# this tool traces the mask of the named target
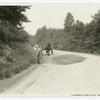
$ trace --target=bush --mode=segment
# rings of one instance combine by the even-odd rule
[[[4,69],[0,66],[0,79],[4,79],[5,77]]]
[[[20,72],[21,70],[19,66],[18,66],[14,68],[12,72],[15,74],[21,73]]]
[[[23,42],[27,42],[29,37],[28,33],[26,31],[25,32],[23,28],[17,28],[11,25],[9,27],[9,36],[8,34],[9,41],[14,41]]]
[[[7,70],[5,73],[5,78],[10,78],[13,74],[11,70]]]
[[[0,64],[0,79],[9,78],[11,77],[13,73],[12,72],[13,68],[12,64],[8,63],[4,63]]]
[[[0,79],[3,79],[12,77],[14,75],[19,73],[30,66],[31,64],[35,64],[36,62],[36,56],[33,49],[29,43],[30,42],[18,42],[12,41],[12,43],[11,41],[9,45],[8,45],[4,43],[1,43],[0,41],[0,46],[2,46],[2,50],[0,47]]]

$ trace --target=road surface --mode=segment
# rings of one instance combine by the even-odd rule
[[[25,76],[22,80],[3,92],[1,95],[2,96],[40,96],[68,96],[83,95],[87,95],[91,96],[96,95],[100,96],[100,57],[98,56],[93,55],[89,54],[76,53],[60,51],[54,51],[54,55],[46,57],[48,56],[45,56],[44,59],[44,63],[41,64],[37,66],[37,68],[32,72]],[[83,61],[71,64],[60,64],[54,63],[53,58],[61,55],[79,55],[79,56],[84,58],[84,60]]]

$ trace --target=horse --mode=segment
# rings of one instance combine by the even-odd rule
[[[48,55],[50,55],[50,50],[52,55],[53,55],[53,48],[52,44],[48,43],[47,44],[45,48],[47,56]]]

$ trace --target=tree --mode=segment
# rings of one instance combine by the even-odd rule
[[[85,33],[84,31],[85,35],[84,33],[85,44],[84,44],[87,51],[88,49],[88,52],[95,52],[99,53],[100,52],[99,48],[100,50],[100,12],[99,10],[96,14],[95,13],[93,17],[92,15],[92,21],[89,23],[85,25]]]
[[[45,25],[41,28],[37,29],[37,31],[35,36],[36,40],[35,38],[36,41],[35,42],[42,45],[42,44],[46,44],[45,43],[46,36],[47,28]]]
[[[92,23],[96,26],[94,27],[96,32],[99,33],[100,31],[100,10],[93,16],[91,17],[93,18]]]
[[[4,21],[8,21],[9,22],[15,26],[19,25],[20,27],[22,24],[22,22],[28,22],[29,20],[28,19],[23,12],[25,12],[27,8],[28,9],[31,7],[27,6],[0,6],[0,21],[1,19],[4,23]]]
[[[69,12],[68,11],[66,18],[65,17],[64,28],[65,33],[66,32],[70,32],[74,24],[74,19],[73,15]]]
[[[77,31],[83,31],[84,29],[84,23],[78,20],[77,20],[75,24],[75,28],[73,28]]]
[[[23,22],[28,22],[29,20],[28,19],[23,12],[25,12],[27,8],[28,9],[31,7],[27,6],[0,6],[0,19],[4,25],[5,29],[3,30],[5,30],[4,34],[5,32],[6,41],[7,43],[8,32],[8,28],[10,24],[16,27],[21,27]]]

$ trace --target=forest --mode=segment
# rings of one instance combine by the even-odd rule
[[[79,20],[75,20],[73,15],[69,12],[67,14],[64,20],[64,25],[63,29],[49,28],[47,28],[44,24],[44,26],[38,29],[34,37],[33,36],[34,43],[37,43],[43,46],[44,48],[47,42],[48,44],[48,42],[53,44],[54,48],[54,49],[61,50],[69,51],[80,52],[96,54],[100,54],[100,10],[98,10],[97,13],[95,13],[92,17],[91,15],[92,19],[89,23],[84,24],[83,22]]]

